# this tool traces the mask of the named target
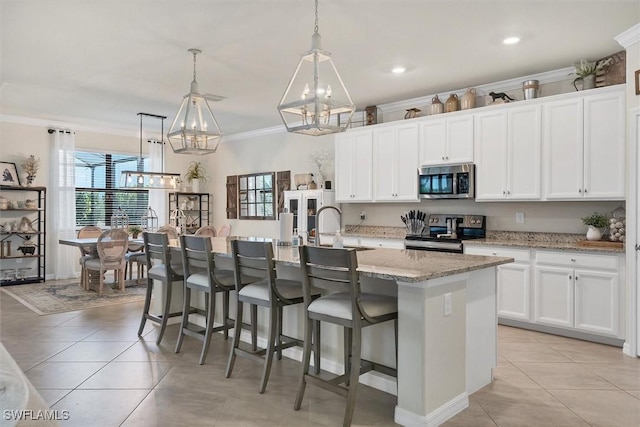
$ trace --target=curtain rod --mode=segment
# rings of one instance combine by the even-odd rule
[[[50,134],[52,134],[57,131],[57,132],[61,132],[69,134],[74,133],[75,133],[74,131],[58,129],[49,128],[47,131]]]

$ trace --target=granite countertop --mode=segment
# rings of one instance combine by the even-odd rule
[[[357,251],[357,255],[359,267],[358,271],[365,276],[397,281],[410,282],[418,282],[491,267],[513,262],[513,258],[454,254],[450,253],[377,248]],[[299,267],[299,255],[297,247],[287,246],[279,246],[274,243],[274,257],[277,264],[295,267]],[[212,251],[221,256],[229,257],[231,252],[229,240],[236,239],[243,239],[255,241],[276,241],[271,239],[248,237],[212,237]]]
[[[625,253],[624,247],[593,247],[579,246],[578,241],[586,239],[583,234],[549,233],[523,232],[497,231],[487,231],[487,239],[476,239],[467,243],[473,245],[500,246],[522,248],[560,250],[583,252],[612,253]]]
[[[501,231],[487,230],[487,239],[477,239],[467,242],[467,244],[491,246],[501,246],[519,248],[540,249],[561,250],[581,252],[604,253],[625,253],[624,247],[595,247],[579,246],[577,242],[585,239],[585,234],[561,233],[527,232]],[[406,234],[406,228],[402,227],[360,226],[347,225],[342,236],[403,240]]]

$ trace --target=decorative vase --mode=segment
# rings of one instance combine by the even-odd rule
[[[466,93],[462,95],[460,102],[462,111],[463,110],[475,108],[476,100],[476,92],[474,88],[470,88]]]
[[[459,109],[459,103],[458,98],[456,94],[451,94],[450,96],[445,103],[445,107],[444,109],[446,113],[451,112],[458,111]]]
[[[192,185],[191,189],[193,193],[199,193],[200,187],[199,189],[200,181],[199,179],[193,179],[191,182]]]
[[[34,181],[36,176],[34,175],[27,175],[26,179],[27,181],[27,185],[28,187],[32,187],[34,185]]]
[[[440,114],[444,112],[444,106],[440,100],[439,99],[437,95],[433,98],[432,99],[432,103],[429,107],[429,114],[431,115]]]
[[[588,228],[586,236],[587,240],[592,241],[596,241],[601,240],[602,235],[601,231],[597,228],[593,226],[588,226]]]
[[[584,90],[596,88],[595,87],[596,74],[591,74],[586,76],[582,78],[583,84],[582,89]]]

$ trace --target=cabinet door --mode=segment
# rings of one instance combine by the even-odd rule
[[[474,162],[474,114],[469,114],[458,117],[447,119],[446,126],[447,149],[446,158],[446,163],[453,163]]]
[[[529,200],[539,200],[541,196],[541,134],[542,130],[541,115],[541,107],[538,105],[518,108],[512,108],[508,109],[507,184],[507,195],[508,199]]]
[[[337,136],[335,144],[336,201],[341,202],[368,201],[372,201],[372,130],[349,132]]]
[[[544,182],[546,182],[545,196],[549,199],[583,199],[583,99],[570,99],[546,104],[543,109],[544,113],[544,131],[543,135],[544,159]]]
[[[503,200],[506,196],[507,139],[507,112],[500,110],[476,115],[475,149],[476,169],[476,200]]]
[[[530,291],[530,269],[529,265],[514,263],[499,266],[497,270],[498,312],[498,316],[513,319],[530,321]]]
[[[534,298],[534,320],[538,323],[566,327],[573,327],[574,313],[574,301],[573,270],[565,268],[541,266],[536,266],[535,271]]]
[[[398,159],[397,146],[397,131],[395,127],[386,127],[375,131],[373,136],[374,164],[374,199],[378,201],[390,201],[395,200],[395,193],[397,186],[394,181],[397,174],[397,163]]]
[[[418,129],[416,124],[407,124],[383,128],[374,132],[374,201],[418,201],[417,188],[418,179],[417,174],[418,165],[417,161],[418,147]]]
[[[618,316],[619,310],[619,277],[617,273],[588,270],[581,270],[575,269],[575,329],[615,336],[619,334]]]
[[[590,96],[584,99],[585,130],[584,135],[584,197],[592,199],[625,199],[625,102],[624,93],[614,93]]]
[[[441,164],[445,162],[446,148],[446,119],[430,119],[420,124],[419,164],[419,165],[432,164]]]

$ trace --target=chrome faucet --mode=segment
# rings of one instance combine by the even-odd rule
[[[341,225],[341,219],[342,211],[338,207],[330,205],[326,205],[328,206],[324,206],[317,210],[316,215],[316,221],[317,225],[316,234],[314,242],[314,246],[319,246],[320,238],[320,232],[319,228],[320,224],[320,214],[326,209],[333,209],[337,211],[339,215],[339,228]]]

